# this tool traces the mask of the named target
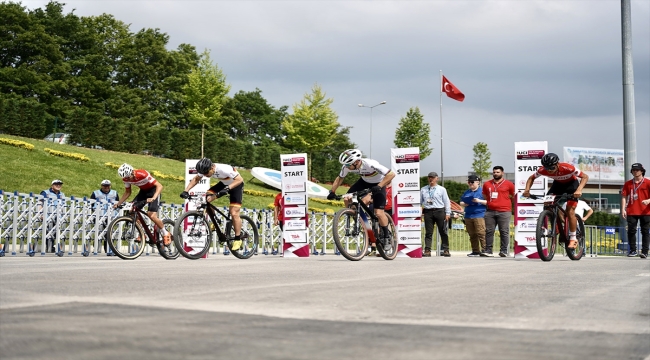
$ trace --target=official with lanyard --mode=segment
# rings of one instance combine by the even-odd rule
[[[438,226],[438,232],[441,238],[441,246],[442,256],[449,257],[449,244],[447,230],[447,223],[451,214],[451,204],[446,189],[437,183],[439,175],[435,172],[429,172],[428,177],[429,185],[422,187],[420,192],[421,196],[421,202],[423,209],[423,216],[425,224],[425,249],[422,257],[431,257],[432,240],[434,224]]]

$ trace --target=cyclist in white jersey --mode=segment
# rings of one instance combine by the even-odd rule
[[[371,189],[373,202],[374,212],[378,219],[381,227],[383,240],[390,239],[391,235],[388,228],[388,220],[384,211],[386,203],[386,187],[391,181],[395,175],[392,171],[375,160],[371,159],[363,159],[361,151],[357,149],[350,149],[343,152],[339,157],[339,162],[343,165],[340,173],[335,180],[327,198],[331,200],[335,198],[335,191],[342,183],[345,176],[350,173],[360,174],[361,178],[350,187],[347,193],[352,193],[367,189]],[[386,244],[390,245],[390,241],[384,241],[386,248]],[[345,200],[346,206],[348,205],[348,200]]]

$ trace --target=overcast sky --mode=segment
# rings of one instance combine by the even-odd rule
[[[492,154],[492,165],[502,165],[507,172],[514,172],[514,141],[548,141],[549,150],[561,154],[564,146],[623,149],[621,22],[621,2],[617,0],[567,1],[259,1],[66,1],[66,12],[76,9],[74,14],[86,16],[108,13],[130,25],[132,33],[144,28],[158,28],[170,36],[169,49],[175,49],[181,42],[195,45],[199,54],[206,48],[211,50],[211,57],[224,72],[232,88],[231,93],[261,89],[265,98],[276,107],[297,104],[316,82],[334,101],[333,106],[342,125],[351,127],[351,139],[368,156],[370,151],[370,108],[359,108],[358,104],[372,105],[388,101],[372,110],[372,157],[387,166],[397,124],[411,107],[418,107],[431,127],[432,155],[422,161],[422,172],[441,171],[440,140],[440,71],[467,96],[462,103],[443,96],[442,102],[444,176],[463,175],[470,171],[473,158],[472,147],[478,142],[486,142]],[[650,0],[632,0],[633,56],[635,87],[637,160],[650,169]],[[29,8],[42,7],[48,1],[22,1]]]

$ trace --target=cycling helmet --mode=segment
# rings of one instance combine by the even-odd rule
[[[558,164],[559,162],[559,156],[554,153],[549,153],[545,155],[544,155],[541,160],[541,164],[546,168],[554,166]]]
[[[204,175],[208,173],[212,167],[213,164],[211,160],[207,158],[202,158],[202,159],[198,161],[195,167],[198,173]]]
[[[132,166],[126,163],[123,163],[118,170],[118,175],[122,178],[127,178],[133,175],[134,170]]]
[[[339,158],[339,162],[344,165],[350,165],[354,163],[356,161],[362,158],[362,153],[360,150],[356,149],[349,149],[340,154]]]

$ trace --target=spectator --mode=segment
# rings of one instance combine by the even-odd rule
[[[465,221],[466,229],[470,237],[470,241],[472,248],[472,252],[468,255],[469,257],[490,256],[490,254],[485,253],[486,244],[485,235],[485,222],[484,217],[486,210],[487,201],[483,197],[480,187],[480,178],[475,175],[470,175],[467,180],[469,189],[465,191],[460,200],[460,205],[465,207],[465,213],[464,217]]]
[[[631,167],[631,172],[634,178],[624,183],[621,195],[621,216],[627,220],[627,229],[628,241],[630,248],[628,256],[633,257],[637,255],[637,241],[636,237],[637,227],[637,223],[640,223],[642,238],[642,247],[640,257],[647,258],[650,244],[650,178],[645,178],[645,170],[642,164],[638,163],[634,163]]]
[[[495,166],[493,169],[493,179],[484,183],[482,191],[483,198],[487,201],[487,210],[484,217],[485,225],[485,255],[492,256],[495,229],[498,225],[500,236],[500,257],[507,257],[509,252],[510,226],[510,222],[512,211],[512,199],[514,198],[515,190],[514,184],[504,178],[504,170],[502,166]]]
[[[276,225],[280,227],[281,231],[283,231],[283,221],[284,217],[283,210],[284,201],[283,199],[282,192],[281,192],[276,195],[274,202],[274,209],[273,213],[274,225]]]
[[[43,205],[46,205],[47,199],[51,199],[50,205],[51,205],[53,210],[59,204],[63,204],[65,195],[61,190],[62,189],[63,181],[58,179],[56,179],[51,182],[51,186],[48,190],[44,190],[39,194],[44,197],[43,201]],[[55,252],[54,245],[54,239],[51,235],[46,238],[46,251],[53,253]],[[49,233],[52,228],[57,222],[57,216],[54,216],[52,221],[47,223],[47,232]],[[41,205],[41,209],[43,208]]]
[[[119,195],[116,190],[111,189],[111,181],[106,179],[102,181],[100,185],[100,189],[96,190],[91,194],[90,198],[94,200],[101,201],[117,202],[119,199]],[[108,225],[108,218],[104,218],[104,221],[100,224],[100,231],[102,231],[104,227]],[[103,245],[104,252],[107,253],[107,244],[104,240]],[[109,207],[105,204],[102,213],[103,216],[106,212],[106,207]],[[99,239],[100,244],[103,239]]]
[[[584,222],[593,214],[593,210],[586,202],[582,200],[578,200],[578,203],[575,210],[575,214],[579,216],[583,221]],[[561,208],[566,209],[566,203],[565,202]],[[586,211],[586,216],[585,214]]]
[[[446,257],[450,257],[449,244],[446,221],[449,220],[451,213],[451,205],[446,189],[437,183],[438,179],[438,175],[435,171],[428,174],[428,181],[429,185],[422,187],[420,192],[421,196],[421,202],[423,209],[423,217],[425,224],[425,249],[422,257],[430,257],[431,253],[432,239],[434,223],[437,225],[439,235],[441,238],[441,246],[442,256]]]

